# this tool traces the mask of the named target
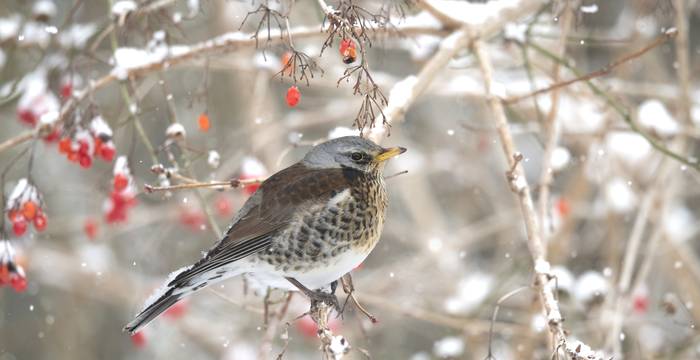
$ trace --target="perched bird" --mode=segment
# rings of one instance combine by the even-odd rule
[[[207,286],[231,277],[244,274],[266,286],[289,290],[301,290],[309,296],[321,292],[309,290],[326,288],[364,261],[377,243],[383,227],[388,200],[382,173],[385,161],[404,152],[405,147],[384,148],[362,137],[348,136],[327,141],[312,148],[301,161],[269,177],[247,201],[235,217],[222,239],[200,260],[193,265],[174,272],[163,287],[147,301],[145,308],[123,330],[135,333],[179,300]]]

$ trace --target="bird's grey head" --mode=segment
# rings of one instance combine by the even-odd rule
[[[327,141],[316,146],[310,150],[302,161],[306,166],[314,168],[351,168],[367,172],[381,170],[385,161],[406,151],[403,147],[384,148],[367,139],[357,136],[346,136]]]

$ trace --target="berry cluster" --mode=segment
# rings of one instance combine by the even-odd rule
[[[113,189],[108,200],[104,204],[105,218],[108,223],[113,223],[126,221],[127,217],[127,210],[136,204],[136,191],[133,178],[128,167],[127,158],[124,156],[119,156],[116,161],[114,168]]]
[[[91,167],[94,157],[99,157],[107,162],[111,162],[116,154],[116,149],[112,139],[112,130],[101,116],[97,116],[91,121],[89,130],[81,128],[75,131],[71,137],[63,137],[59,142],[59,152],[66,155],[69,161],[78,163],[81,167],[86,168]]]
[[[0,287],[5,286],[10,286],[17,292],[22,292],[26,290],[27,284],[26,276],[23,267],[18,263],[15,252],[9,241],[5,240],[0,240]]]
[[[60,105],[58,98],[49,90],[45,78],[45,74],[41,73],[36,73],[26,77],[25,91],[19,99],[16,112],[20,122],[32,127],[36,126],[41,118],[46,114],[59,111]]]
[[[21,236],[25,234],[30,224],[33,224],[35,229],[40,232],[45,230],[47,225],[47,218],[42,208],[42,198],[36,187],[30,183],[27,179],[21,179],[13,190],[7,202],[7,216],[11,223],[13,231],[16,236]]]

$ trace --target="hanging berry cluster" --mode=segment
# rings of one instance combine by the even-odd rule
[[[47,225],[47,218],[42,208],[42,198],[36,187],[30,183],[27,179],[23,178],[18,183],[13,190],[6,204],[7,216],[12,224],[13,233],[18,237],[25,234],[30,224],[33,224],[36,231],[40,232],[45,230]]]
[[[116,149],[112,139],[113,134],[111,128],[101,116],[97,116],[90,121],[89,129],[79,128],[69,137],[62,138],[59,142],[59,152],[66,155],[69,161],[78,163],[81,167],[86,168],[91,167],[94,157],[99,157],[108,163],[113,160],[116,153]]]
[[[33,127],[37,125],[42,117],[47,114],[59,111],[60,107],[59,99],[51,92],[48,85],[46,71],[38,70],[26,76],[25,81],[23,94],[18,101],[16,110],[19,121],[24,124]]]
[[[114,166],[113,189],[104,206],[105,220],[109,223],[114,223],[126,221],[127,217],[127,210],[136,204],[136,190],[133,178],[128,167],[127,157],[123,156],[119,156],[116,161]]]
[[[26,290],[27,284],[26,276],[23,268],[17,261],[15,252],[10,242],[6,240],[0,240],[0,287],[9,286],[13,288],[17,292],[22,292]]]

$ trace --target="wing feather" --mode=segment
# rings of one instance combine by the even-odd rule
[[[310,201],[317,202],[328,201],[332,196],[348,187],[352,181],[358,178],[350,169],[310,169],[299,162],[275,174],[262,183],[254,195],[247,201],[234,219],[233,223],[224,236],[204,257],[189,269],[178,275],[168,286],[185,286],[194,278],[211,270],[231,263],[267,248],[276,234],[285,228],[298,212],[298,208]]]

